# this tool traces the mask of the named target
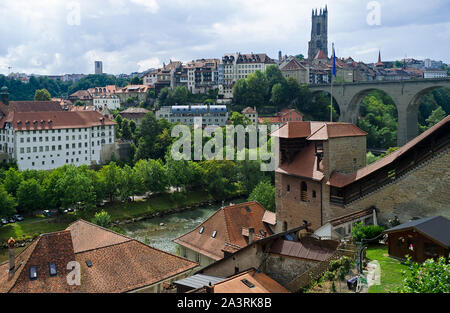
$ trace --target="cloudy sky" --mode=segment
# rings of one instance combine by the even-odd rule
[[[264,52],[275,59],[279,50],[289,55],[302,53],[306,55],[311,29],[311,10],[328,4],[329,16],[328,26],[329,46],[334,42],[337,57],[351,56],[357,60],[375,62],[380,48],[383,60],[401,59],[405,57],[430,58],[450,63],[450,2],[446,0],[377,0],[168,0],[0,0],[0,73],[7,74],[9,65],[13,72],[21,72],[41,74],[92,73],[94,60],[102,60],[105,72],[113,74],[129,73],[159,66],[172,60],[187,61],[198,58],[214,57],[219,58],[227,52],[258,53]]]

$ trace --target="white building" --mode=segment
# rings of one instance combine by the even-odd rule
[[[214,125],[221,126],[225,126],[228,119],[228,114],[227,109],[225,105],[179,105],[177,106],[167,106],[163,107],[156,112],[156,118],[159,119],[165,118],[167,120],[172,123],[181,123],[187,125],[194,125],[195,120],[194,119],[201,116],[203,126]]]
[[[246,78],[251,74],[258,70],[264,72],[269,65],[275,64],[274,60],[270,58],[265,54],[243,54],[238,53],[234,54],[228,54],[223,56],[221,64],[223,64],[223,83],[220,81],[219,88],[219,99],[225,102],[229,102],[233,97],[233,86],[239,79]]]
[[[19,170],[33,169],[42,170],[50,170],[68,164],[72,164],[78,166],[82,165],[101,164],[106,156],[108,149],[114,147],[115,137],[115,123],[96,111],[63,111],[57,102],[40,101],[16,102],[9,102],[2,89],[2,98],[0,102],[0,153],[2,161],[11,160],[16,160]]]
[[[258,114],[255,108],[248,107],[242,110],[242,112],[243,116],[248,118],[251,122],[252,125],[257,125],[258,123]]]
[[[110,110],[116,110],[120,108],[120,98],[116,95],[101,95],[97,96],[93,96],[93,104],[95,108],[99,110],[103,110],[105,107]]]
[[[446,78],[447,76],[447,71],[444,70],[439,68],[434,68],[436,69],[425,69],[423,73],[425,79],[426,78]]]

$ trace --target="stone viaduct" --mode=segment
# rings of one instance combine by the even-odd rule
[[[419,79],[409,80],[377,81],[333,84],[333,97],[336,101],[340,110],[340,121],[356,124],[358,118],[360,103],[369,92],[375,90],[379,90],[384,92],[390,96],[396,105],[398,113],[398,119],[397,142],[400,147],[418,135],[418,108],[424,96],[428,93],[435,89],[443,87],[450,88],[450,78],[440,78],[438,79]],[[324,92],[330,94],[330,84],[325,85],[308,85],[313,93]]]

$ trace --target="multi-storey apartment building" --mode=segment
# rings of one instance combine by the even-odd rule
[[[4,162],[8,160],[16,160],[19,170],[31,169],[50,170],[66,164],[83,165],[100,164],[104,162],[104,154],[107,149],[114,146],[115,138],[115,123],[107,118],[97,111],[63,111],[58,102],[39,101],[19,102],[8,102],[7,89],[3,87],[1,93],[0,114],[0,153]]]
[[[227,54],[223,56],[221,64],[223,65],[223,82],[219,86],[219,99],[224,102],[230,101],[233,97],[233,86],[237,80],[244,78],[258,70],[264,72],[269,65],[275,64],[275,61],[265,54],[244,54],[236,53],[234,54]]]
[[[187,125],[194,125],[196,118],[201,117],[202,119],[202,126],[213,125],[221,126],[225,126],[228,119],[228,114],[227,109],[225,105],[179,105],[175,106],[165,106],[156,112],[156,118],[159,119],[165,118],[167,120],[172,123],[181,123]]]
[[[93,99],[93,104],[96,109],[102,110],[106,108],[110,110],[115,110],[120,108],[120,100],[118,96],[116,95],[102,95],[100,96],[94,96]]]

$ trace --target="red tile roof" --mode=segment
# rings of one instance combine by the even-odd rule
[[[254,232],[255,240],[271,235],[271,229],[263,220],[266,211],[258,202],[249,202],[221,208],[204,222],[188,233],[175,239],[174,242],[207,256],[215,260],[223,259],[224,255],[224,251],[235,251],[248,245],[248,237],[243,234],[243,229],[254,228]],[[216,231],[216,237],[212,238],[213,231]],[[204,227],[203,231],[200,235],[200,229]],[[266,234],[262,237],[261,230]]]
[[[56,101],[10,101],[9,104],[9,111],[22,112],[32,112],[53,111],[62,111],[61,107],[60,102]]]
[[[233,276],[227,279],[217,283],[212,286],[212,292],[215,293],[283,293],[289,293],[289,291],[277,282],[262,272],[257,272],[254,268]],[[253,285],[251,288],[242,281],[246,281]]]
[[[311,133],[311,122],[297,121],[293,122],[289,122],[285,124],[271,134],[271,136],[283,138],[304,138],[308,137]]]
[[[70,271],[66,269],[68,262],[75,261],[70,232],[68,231],[63,231],[41,235],[16,258],[16,271],[12,277],[7,271],[9,263],[7,261],[0,266],[0,292],[25,293],[37,293],[46,292],[55,293],[80,291],[80,286],[68,286],[66,277]],[[58,275],[54,276],[50,276],[49,271],[49,265],[50,261],[56,263]],[[38,278],[34,280],[30,280],[30,268],[33,266],[37,267]]]
[[[324,53],[322,50],[319,50],[314,58],[315,59],[316,59],[320,60],[325,59],[327,60],[328,58]]]
[[[116,123],[105,117],[100,113],[96,111],[41,111],[39,112],[10,112],[3,122],[8,122],[12,123],[15,130],[35,130],[54,129],[77,128],[81,128],[97,126],[111,125],[115,125]]]
[[[269,253],[292,257],[304,259],[321,262],[326,260],[334,254],[339,244],[339,242],[331,240],[320,240],[310,237],[305,237],[299,241],[295,241],[285,240],[282,238],[277,239],[270,247]]]
[[[286,162],[280,165],[275,172],[287,175],[291,175],[308,178],[317,181],[321,181],[324,176],[323,172],[318,169],[317,164],[318,160],[315,154],[315,149],[314,144],[309,144],[299,153],[297,153],[294,159],[291,163]]]
[[[346,137],[361,136],[365,136],[368,134],[360,129],[356,125],[347,123],[327,123],[315,132],[310,135],[307,139],[310,140],[327,140],[330,138]]]
[[[7,271],[9,266],[8,262],[0,264],[0,292],[79,292],[96,293],[127,292],[154,284],[178,274],[194,269],[199,264],[151,247],[130,238],[82,220],[80,220],[68,226],[65,231],[41,235],[16,257],[16,273],[11,276]],[[68,286],[66,277],[69,272],[66,268],[69,261],[76,261],[80,263],[81,269],[81,286]],[[30,266],[37,266],[39,277],[35,280],[30,280],[29,275]],[[49,274],[49,262],[56,262],[58,274],[52,278]],[[90,261],[92,266],[88,267],[85,261]]]
[[[353,173],[349,174],[345,174],[337,172],[333,172],[327,184],[336,187],[340,188],[365,177],[370,174],[390,164],[396,160],[415,146],[439,129],[450,122],[450,114],[448,116],[428,130],[416,137],[400,148],[381,159],[365,167],[360,169]]]

